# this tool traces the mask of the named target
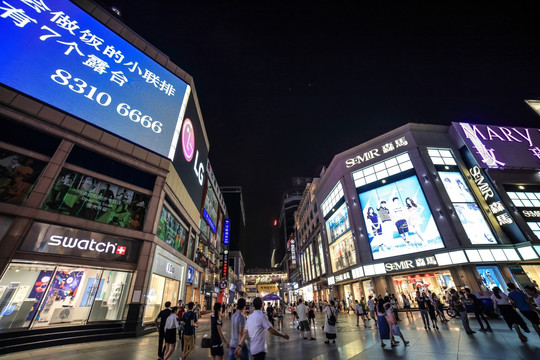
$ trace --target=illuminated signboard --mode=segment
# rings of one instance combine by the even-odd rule
[[[435,256],[428,256],[424,257],[417,258],[410,260],[405,260],[394,262],[384,264],[386,272],[391,272],[407,270],[428,267],[437,267],[438,265],[437,261]]]
[[[229,245],[230,233],[230,219],[225,219],[224,222],[224,229],[223,244],[225,245]]]
[[[203,216],[205,220],[211,229],[215,234],[216,231],[216,227],[209,215],[205,208],[204,210],[203,208]]]
[[[404,137],[395,140],[387,143],[377,148],[372,149],[354,157],[346,160],[345,164],[348,169],[354,166],[374,159],[382,155],[392,152],[401,147],[407,146],[409,144],[407,139]]]
[[[288,243],[289,243],[289,250],[291,254],[291,268],[296,268],[297,266],[296,246],[294,235],[291,232]]]
[[[0,4],[0,40],[2,47],[0,58],[0,82],[10,87],[20,91],[168,158],[173,159],[190,90],[190,86],[72,3],[64,0],[31,1],[9,0]]]
[[[453,128],[459,135],[474,157],[476,161],[481,168],[529,168],[536,169],[540,168],[540,130],[533,128],[525,128],[505,126],[484,125],[464,123],[453,123]]]
[[[441,248],[445,247],[417,177],[415,175],[397,181],[365,191],[358,187],[359,197],[366,226],[372,254],[374,259],[379,259]]]
[[[24,251],[71,256],[101,260],[117,261],[133,263],[137,261],[139,249],[139,242],[129,239],[110,236],[94,232],[86,231],[40,223],[34,223],[25,238],[21,246],[20,250]]]
[[[187,278],[187,282],[192,283],[193,281],[194,272],[194,268],[190,266],[188,267]]]
[[[225,279],[227,278],[228,274],[228,251],[226,248],[223,252],[222,261],[223,266],[222,267],[222,278]]]

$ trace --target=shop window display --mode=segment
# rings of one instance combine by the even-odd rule
[[[396,298],[397,296],[400,300],[402,292],[410,301],[412,306],[416,306],[415,298],[417,290],[423,291],[428,290],[437,294],[442,299],[446,298],[446,292],[456,286],[449,271],[441,271],[439,272],[400,276],[394,276],[393,279]]]
[[[50,325],[73,324],[82,324],[90,321],[121,320],[131,278],[130,273],[107,270],[66,267],[62,266],[58,267],[41,265],[12,264],[0,282],[0,329],[27,327],[33,322],[33,327],[41,327]]]
[[[179,281],[167,278],[156,274],[152,274],[150,286],[148,291],[147,300],[144,316],[144,321],[147,322],[153,321],[164,306],[165,302],[169,301],[173,304],[177,303],[180,285]]]
[[[349,231],[340,238],[330,245],[330,256],[332,267],[334,272],[344,269],[356,264],[356,255],[354,243],[351,231]]]

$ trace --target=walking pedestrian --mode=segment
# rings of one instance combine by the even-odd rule
[[[487,319],[483,312],[484,308],[483,303],[475,296],[477,295],[472,294],[470,288],[465,288],[465,296],[473,308],[475,316],[480,326],[480,330],[478,331],[485,332],[493,332]],[[484,327],[483,323],[484,321],[487,327]]]
[[[394,294],[391,294],[389,298],[390,298],[390,302],[394,316],[397,321],[401,321],[400,320],[398,312],[398,303],[396,298]]]
[[[211,337],[210,341],[211,345],[211,360],[223,360],[224,352],[224,346],[228,346],[228,342],[226,341],[222,331],[222,315],[224,314],[222,310],[222,303],[216,302],[213,308],[213,313],[210,318],[211,332]]]
[[[178,332],[179,338],[181,342],[181,347],[180,347],[182,350],[184,346],[183,329],[182,319],[185,312],[185,308],[182,301],[183,300],[179,300],[178,305],[177,315],[178,321],[180,325]]]
[[[183,332],[184,338],[184,344],[182,353],[183,357],[183,360],[187,360],[189,355],[194,349],[194,344],[195,328],[198,327],[197,320],[197,314],[193,311],[195,306],[193,302],[189,302],[187,306],[187,310],[183,316],[182,321],[184,328]]]
[[[170,307],[172,302],[168,301],[164,305],[165,307],[157,316],[154,321],[155,324],[158,331],[158,360],[162,360],[164,356],[165,324],[167,319],[171,313]],[[159,324],[158,322],[159,319]]]
[[[526,285],[524,288],[526,293],[532,298],[538,310],[540,311],[540,294],[536,288],[534,286],[530,285]]]
[[[303,340],[308,339],[304,334],[305,331],[309,336],[309,340],[315,340],[315,339],[312,335],[308,319],[308,314],[309,310],[307,306],[303,303],[303,299],[299,297],[298,301],[297,310],[301,335],[302,335]]]
[[[390,332],[391,330],[387,321],[386,316],[386,311],[382,299],[378,299],[376,306],[377,319],[378,325],[379,336],[382,347],[386,346],[383,340],[390,340]]]
[[[239,339],[241,338],[244,331],[245,330],[246,318],[244,314],[244,310],[246,306],[246,301],[244,298],[240,298],[237,303],[236,310],[231,319],[231,336],[230,345],[229,356],[228,360],[235,360],[235,351],[237,347],[241,349],[239,353],[239,360],[249,360],[250,353],[249,352],[249,348],[247,342],[239,343]]]
[[[323,309],[323,313],[325,317],[325,323],[323,329],[325,333],[326,340],[325,341],[326,344],[329,344],[330,340],[332,340],[334,344],[337,337],[337,330],[336,326],[337,320],[337,309],[335,308],[335,304],[334,300],[330,300],[330,305],[328,305]]]
[[[450,289],[450,305],[459,315],[461,319],[463,327],[468,335],[471,335],[477,333],[470,328],[467,312],[465,305],[459,293],[454,289]]]
[[[444,314],[444,310],[443,305],[441,299],[436,295],[438,294],[433,293],[432,296],[432,301],[435,307],[435,309],[437,314],[440,318],[442,323],[444,323],[448,322]]]
[[[171,356],[175,349],[176,345],[176,338],[177,330],[180,327],[178,322],[177,313],[178,308],[176,306],[171,309],[170,314],[167,318],[165,324],[164,328],[165,332],[165,349],[163,359],[168,360]]]
[[[428,310],[426,302],[428,301],[428,300],[424,293],[422,293],[418,290],[417,289],[416,295],[416,299],[423,323],[426,330],[430,330],[430,325],[428,315]]]
[[[255,310],[249,317],[246,323],[246,327],[237,347],[234,354],[237,358],[240,354],[242,345],[245,340],[249,336],[251,340],[250,347],[250,351],[254,360],[264,360],[267,352],[268,352],[266,341],[266,331],[270,332],[272,335],[281,337],[288,340],[289,336],[278,331],[273,328],[268,320],[261,310],[263,302],[260,297],[256,297],[253,301],[253,305]]]
[[[285,312],[285,308],[283,304],[280,304],[278,308],[277,313],[278,324],[277,326],[279,331],[283,331],[283,327]]]
[[[374,300],[372,295],[369,295],[368,302],[367,301],[369,311],[369,315],[371,319],[375,322],[375,327],[377,327],[378,326],[377,321],[375,305],[375,300]]]
[[[361,318],[365,327],[367,327],[365,314],[365,310],[358,301],[359,300],[355,300],[355,310],[357,321],[357,322],[356,326],[359,327],[359,319]]]
[[[524,317],[530,321],[537,334],[540,336],[540,320],[538,314],[534,309],[532,305],[533,301],[525,294],[519,290],[517,288],[514,283],[508,283],[507,286],[510,291],[508,295],[514,302],[517,308],[521,313]]]
[[[400,342],[395,340],[395,336],[400,336],[403,341],[404,345],[410,344],[405,339],[402,333],[395,317],[390,297],[385,297],[384,309],[386,314],[385,317],[387,321],[389,329],[389,333],[391,342],[391,346],[397,346]]]
[[[409,300],[405,294],[403,293],[401,293],[402,300],[403,304],[403,308],[406,314],[407,318],[409,318],[409,313],[411,317],[412,318],[414,319],[411,309],[411,305]]]
[[[231,304],[229,304],[228,309],[228,316],[229,320],[231,320],[233,311],[236,311],[233,309],[233,305]]]
[[[438,324],[437,322],[437,318],[435,305],[434,305],[432,300],[428,299],[430,298],[428,297],[426,304],[431,321],[434,329],[439,330]]]
[[[274,308],[270,302],[268,302],[266,310],[266,312],[268,319],[272,325],[272,326],[276,325],[274,323]]]
[[[308,316],[309,326],[315,328],[315,305],[312,301],[309,305]]]
[[[522,342],[526,342],[527,338],[521,333],[520,327],[526,332],[530,332],[521,316],[515,311],[511,302],[512,301],[507,295],[503,293],[499,287],[492,287],[493,295],[490,297],[493,301],[495,309],[499,309],[500,312],[507,324],[510,329],[514,328],[519,338]]]

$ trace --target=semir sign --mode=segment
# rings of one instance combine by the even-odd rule
[[[379,148],[371,149],[363,153],[352,158],[346,160],[345,164],[348,169],[354,166],[374,159],[382,155],[392,152],[397,149],[408,145],[408,140],[404,137],[402,137],[393,141],[386,143]]]
[[[386,272],[392,272],[410,270],[419,268],[430,267],[434,267],[438,266],[435,256],[428,256],[407,260],[398,261],[384,264],[385,266]]]
[[[68,228],[41,223],[34,223],[26,236],[20,249],[22,251],[36,252],[102,260],[118,261],[136,263],[139,250],[139,242],[129,239],[114,237],[103,234],[81,230]]]

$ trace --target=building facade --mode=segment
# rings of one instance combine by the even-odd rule
[[[51,0],[43,9],[19,3],[24,17],[1,17],[0,37],[6,45],[0,57],[3,70],[0,76],[0,115],[3,127],[0,140],[0,332],[41,330],[59,326],[87,326],[107,322],[121,324],[121,330],[135,335],[155,327],[151,325],[166,301],[175,303],[179,300],[205,302],[208,289],[214,300],[216,280],[221,276],[223,226],[227,213],[208,159],[209,144],[192,78],[160,52],[92,2]],[[41,33],[39,23],[46,24],[52,35]],[[36,55],[46,60],[38,66],[32,63]],[[24,52],[16,43],[26,43]]]
[[[371,295],[402,294],[414,299],[415,290],[427,289],[442,294],[451,288],[469,287],[474,291],[490,291],[495,285],[506,291],[506,282],[515,282],[520,286],[540,283],[540,218],[539,129],[454,123],[450,126],[408,124],[335,156],[317,185],[314,194],[319,209],[324,259],[327,265],[328,281],[332,297],[350,301]],[[310,240],[309,223],[304,220],[312,211],[305,207],[298,215],[301,238]],[[307,261],[301,267],[309,274],[315,263]]]

